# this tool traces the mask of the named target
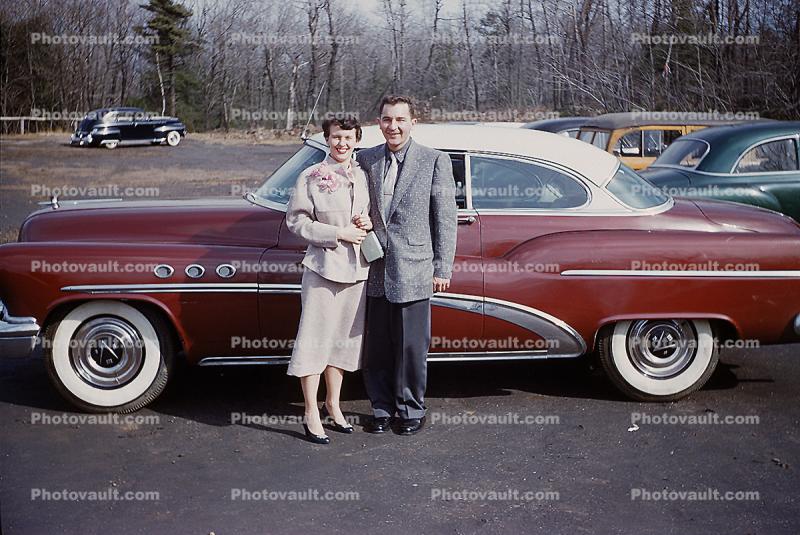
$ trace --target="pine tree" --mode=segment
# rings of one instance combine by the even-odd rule
[[[186,22],[192,15],[192,11],[174,0],[149,0],[149,3],[140,5],[143,9],[153,14],[144,27],[139,31],[146,36],[155,37],[155,41],[151,45],[159,78],[162,101],[162,114],[166,100],[161,64],[165,65],[169,91],[170,115],[176,115],[176,73],[181,57],[187,53],[190,46],[189,32],[186,28]]]

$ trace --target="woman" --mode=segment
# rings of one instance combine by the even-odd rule
[[[366,282],[369,265],[360,253],[360,244],[372,226],[369,217],[369,195],[366,175],[351,156],[363,133],[358,121],[352,118],[324,120],[322,129],[330,152],[324,161],[306,169],[298,179],[288,206],[286,219],[288,228],[309,243],[303,262],[304,269],[301,294],[302,312],[291,360],[287,374],[300,377],[305,405],[305,434],[307,439],[317,444],[328,444],[330,440],[324,433],[317,404],[317,392],[321,374],[324,374],[327,390],[325,408],[334,421],[334,429],[347,433],[353,432],[353,427],[348,425],[339,407],[339,400],[344,371],[354,371],[360,368],[366,304]]]

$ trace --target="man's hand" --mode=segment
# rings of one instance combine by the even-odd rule
[[[436,294],[436,292],[444,292],[449,288],[450,284],[450,279],[439,278],[437,277],[433,277],[433,290]]]
[[[364,214],[358,214],[354,216],[352,221],[355,226],[367,232],[373,230],[373,225],[368,215]]]

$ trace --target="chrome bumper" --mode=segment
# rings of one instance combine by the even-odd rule
[[[798,314],[795,319],[794,322],[794,330],[797,335],[800,336],[800,314]]]
[[[15,317],[10,315],[3,302],[0,300],[0,357],[27,357],[31,355],[36,344],[40,328],[35,318],[31,317]]]
[[[88,135],[80,136],[73,133],[70,138],[70,145],[75,145],[82,146],[91,144],[92,140],[91,134],[86,134]]]

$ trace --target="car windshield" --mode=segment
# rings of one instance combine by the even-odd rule
[[[79,125],[77,129],[78,132],[90,132],[97,121],[94,117],[91,118],[87,117],[82,120]]]
[[[606,187],[609,192],[620,201],[626,205],[638,209],[644,209],[656,207],[662,205],[670,200],[670,197],[660,189],[635,172],[624,164],[620,164],[619,168],[611,180]]]
[[[308,145],[304,146],[275,171],[255,193],[258,198],[281,204],[287,204],[294,189],[297,178],[304,169],[320,162],[325,158],[326,154],[323,150]]]
[[[671,144],[652,165],[655,166],[679,166],[689,169],[693,169],[697,167],[707,153],[709,149],[708,145],[703,141],[687,139],[679,139]]]

